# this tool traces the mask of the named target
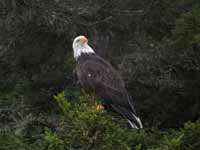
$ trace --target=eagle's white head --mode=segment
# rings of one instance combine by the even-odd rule
[[[73,43],[72,47],[73,45],[74,58],[76,59],[80,56],[81,56],[82,53],[95,53],[93,49],[88,45],[88,39],[84,36],[81,35],[81,36],[76,37],[73,42]]]

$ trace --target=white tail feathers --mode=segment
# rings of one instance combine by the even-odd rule
[[[128,121],[129,125],[133,128],[138,129],[138,127],[129,120]]]
[[[128,122],[132,128],[138,129],[143,128],[142,122],[141,122],[140,118],[133,114],[132,114],[135,119],[137,122],[137,124],[140,126],[138,126],[133,122],[131,122],[128,118]]]

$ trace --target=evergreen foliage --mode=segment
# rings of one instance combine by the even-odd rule
[[[127,0],[123,1],[117,0],[73,0],[0,0],[0,149],[68,149],[118,149],[155,150],[199,150],[200,132],[199,126],[200,110],[200,10],[200,3],[196,0]],[[83,96],[74,76],[73,71],[75,64],[73,57],[71,44],[74,37],[81,34],[86,35],[89,39],[90,44],[98,54],[109,60],[116,69],[121,73],[129,92],[134,98],[137,111],[143,122],[145,130],[136,131],[124,128],[125,122],[116,115],[106,111],[99,112],[95,110],[95,104],[90,102],[91,96]],[[53,102],[52,97],[63,90],[65,94],[58,94]]]
[[[160,131],[157,129],[149,128],[138,130],[124,128],[119,126],[119,124],[113,120],[113,115],[109,114],[106,110],[97,110],[96,105],[93,98],[87,95],[79,97],[79,103],[75,103],[68,101],[65,97],[63,92],[54,97],[60,109],[59,112],[60,118],[56,121],[56,125],[52,128],[46,126],[44,132],[37,136],[37,140],[35,137],[30,137],[19,135],[14,134],[11,132],[5,132],[0,135],[0,149],[5,150],[10,150],[14,149],[19,150],[23,149],[46,150],[63,150],[67,149],[74,150],[120,150],[198,150],[200,145],[199,141],[200,133],[200,123],[198,122],[194,123],[190,122],[186,123],[181,130],[174,130]],[[119,120],[123,121],[122,119]]]

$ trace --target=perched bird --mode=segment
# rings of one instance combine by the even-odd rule
[[[127,120],[130,125],[130,127],[138,129],[139,128],[143,128],[140,118],[137,115],[134,106],[133,100],[129,95],[125,87],[124,81],[123,81],[118,73],[111,65],[111,64],[95,53],[95,52],[88,44],[88,39],[84,36],[79,36],[74,39],[73,44],[73,49],[74,57],[77,61],[76,72],[78,79],[78,81],[86,92],[94,92],[97,97],[101,100],[101,104],[107,108],[109,108],[114,111],[118,113]]]

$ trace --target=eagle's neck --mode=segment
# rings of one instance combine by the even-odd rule
[[[90,54],[95,53],[93,49],[87,44],[85,44],[81,46],[74,47],[74,58],[77,59],[79,58],[77,57],[79,57],[83,54],[88,54],[92,53]]]

